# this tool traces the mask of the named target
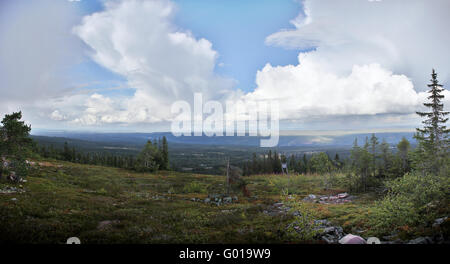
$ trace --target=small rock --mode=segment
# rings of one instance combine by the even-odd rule
[[[326,219],[322,219],[324,220],[314,220],[314,224],[320,226],[328,226],[332,224]]]
[[[224,197],[223,200],[224,203],[232,203],[233,199],[232,201],[232,197]]]
[[[324,229],[323,232],[325,234],[333,233],[335,231],[335,227],[328,227]]]
[[[349,196],[348,193],[340,193],[342,194],[338,194],[337,196],[340,200],[341,199],[345,198]]]
[[[397,238],[397,234],[394,234],[390,235],[381,237],[385,240],[392,241],[396,239]]]
[[[11,201],[17,201],[17,198],[12,198]]]
[[[429,237],[419,237],[415,239],[409,241],[408,244],[432,244],[433,242],[431,238]]]
[[[318,198],[313,194],[309,194],[311,195],[308,195],[308,198],[311,200]]]
[[[437,218],[435,221],[432,226],[434,227],[438,227],[439,226],[446,221],[448,217],[444,217],[442,218]]]
[[[98,227],[97,225],[97,229],[102,230],[104,230],[112,226],[113,225],[120,223],[120,221],[118,220],[107,220],[99,222]]]
[[[336,243],[334,237],[330,235],[326,235],[321,237],[323,241],[324,240],[326,243],[330,244],[332,244]]]

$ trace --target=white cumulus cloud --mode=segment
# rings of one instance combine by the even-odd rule
[[[220,77],[214,73],[218,54],[213,48],[211,42],[205,39],[197,39],[188,31],[179,29],[172,21],[176,7],[172,2],[164,0],[146,1],[138,0],[106,2],[104,10],[85,17],[80,25],[74,28],[74,32],[92,49],[91,58],[100,65],[126,78],[129,86],[136,89],[135,95],[120,102],[113,102],[106,98],[90,98],[90,104],[84,113],[87,118],[79,117],[77,121],[90,124],[94,122],[103,123],[123,122],[127,123],[156,122],[171,119],[170,105],[177,100],[192,100],[194,92],[201,92],[205,99],[220,99],[232,93],[233,80]]]
[[[328,0],[317,1],[309,0],[302,1],[304,9],[298,16],[290,22],[296,27],[292,29],[284,29],[265,38],[267,44],[286,48],[317,49],[312,59],[321,64],[329,70],[338,74],[347,74],[351,72],[354,65],[362,65],[377,63],[397,74],[403,74],[411,78],[417,90],[422,91],[426,89],[426,85],[432,68],[436,68],[443,83],[450,79],[450,65],[447,60],[450,56],[448,27],[450,27],[450,18],[447,13],[450,8],[450,1],[444,0],[434,0],[430,1],[416,0],[408,1],[398,0],[380,1],[346,0],[342,1]]]
[[[439,0],[427,2],[423,1],[411,1],[407,3],[398,0],[384,1],[365,1],[357,0],[335,1],[331,0],[317,1],[307,0],[302,2],[305,9],[291,22],[296,29],[285,29],[266,37],[266,44],[292,49],[310,50],[299,53],[299,61],[298,65],[273,66],[268,64],[256,74],[257,89],[246,95],[246,99],[253,101],[272,99],[279,99],[281,111],[280,117],[284,119],[307,119],[312,117],[386,115],[380,122],[390,123],[394,115],[401,115],[399,124],[407,119],[411,120],[411,114],[422,108],[422,104],[426,99],[426,85],[433,67],[438,68],[440,82],[446,82],[450,74],[450,65],[447,59],[450,55],[450,50],[446,47],[450,40],[450,35],[446,34],[450,19],[446,14],[450,6],[450,1]],[[444,91],[446,108],[450,107],[450,91]]]
[[[299,57],[299,65],[278,66],[266,65],[262,70],[258,71],[256,79],[257,87],[255,91],[246,95],[245,100],[252,101],[279,100],[280,104],[280,119],[301,119],[313,117],[328,116],[359,115],[394,114],[405,114],[414,113],[425,99],[427,93],[423,92],[417,93],[414,89],[413,83],[404,75],[397,75],[383,68],[379,64],[359,65],[354,65],[349,75],[339,75],[326,69],[322,64],[315,61],[314,57],[310,58],[311,53],[307,54],[302,53]],[[446,98],[450,99],[450,93],[445,91]]]

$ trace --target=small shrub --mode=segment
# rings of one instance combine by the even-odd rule
[[[296,197],[294,195],[292,198],[288,199],[285,205],[291,208],[291,212],[299,211],[299,213],[295,215],[292,221],[291,220],[286,229],[286,239],[290,241],[300,241],[305,242],[314,240],[314,239],[320,231],[317,226],[314,222],[316,216],[313,210],[307,207],[305,203],[297,201]]]
[[[448,177],[440,177],[433,175],[422,175],[419,173],[407,173],[404,177],[393,180],[386,184],[390,192],[380,201],[376,203],[373,210],[373,214],[370,218],[374,227],[376,232],[383,233],[389,233],[395,230],[401,231],[405,231],[405,227],[409,227],[424,226],[432,222],[438,215],[438,211],[443,205],[448,204],[449,190],[450,185]]]
[[[185,193],[205,193],[207,192],[205,187],[199,183],[197,182],[192,182],[184,186],[183,191]]]
[[[106,189],[105,188],[101,188],[95,193],[102,195],[106,195],[107,193]]]

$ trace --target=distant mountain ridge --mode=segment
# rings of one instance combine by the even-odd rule
[[[202,145],[224,145],[247,146],[259,146],[260,140],[266,137],[234,136],[215,136],[211,137],[205,136],[184,136],[176,137],[170,132],[138,133],[99,133],[77,132],[42,132],[34,136],[60,137],[88,141],[114,144],[135,145],[142,145],[148,140],[156,139],[165,136],[169,142],[174,143]],[[354,133],[356,134],[334,135],[280,135],[278,147],[315,146],[338,146],[345,147],[352,146],[356,137],[359,145],[364,144],[366,137],[370,138],[373,133]],[[414,132],[384,132],[382,133],[375,133],[381,143],[383,139],[390,144],[396,144],[404,137],[413,144],[415,143],[413,136]]]

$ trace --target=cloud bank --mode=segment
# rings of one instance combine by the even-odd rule
[[[205,39],[196,39],[189,31],[181,30],[171,22],[176,8],[172,2],[164,0],[150,1],[131,0],[106,2],[104,11],[84,17],[82,24],[74,28],[74,33],[80,37],[91,49],[91,58],[100,65],[126,78],[129,86],[136,89],[134,96],[118,102],[97,94],[92,95],[86,103],[86,109],[82,117],[76,118],[75,122],[83,124],[108,123],[120,122],[124,123],[157,122],[171,119],[170,105],[177,100],[192,100],[194,92],[201,92],[205,99],[217,99],[228,97],[232,92],[233,80],[220,77],[214,73],[218,54],[212,47],[212,43]]]
[[[76,12],[69,3],[49,0],[31,1],[18,0],[9,2],[5,1],[0,4],[0,87],[1,91],[0,102],[0,112],[14,111],[33,104],[37,101],[60,96],[71,89],[62,73],[81,59],[81,41],[71,33],[71,29],[76,20]]]
[[[306,0],[302,2],[304,11],[291,21],[295,28],[281,30],[265,38],[267,44],[286,48],[307,49],[317,49],[310,59],[327,67],[327,71],[335,72],[339,74],[347,74],[351,72],[354,65],[362,65],[377,63],[397,74],[403,74],[410,77],[419,92],[427,89],[426,85],[432,68],[436,68],[440,74],[441,82],[447,82],[450,77],[450,65],[448,61],[450,54],[448,47],[450,40],[448,29],[450,25],[450,18],[447,13],[450,8],[450,2],[446,0],[436,0],[430,1],[414,0],[410,1],[396,0],[381,1],[351,0],[340,1],[326,0],[318,1]]]
[[[396,114],[404,115],[413,113],[420,108],[427,96],[424,92],[432,67],[437,67],[440,81],[445,82],[448,78],[450,70],[447,59],[450,55],[450,50],[445,47],[450,41],[450,35],[445,33],[450,25],[450,18],[446,15],[450,2],[438,0],[428,4],[424,1],[365,1],[359,0],[337,1],[330,0],[318,1],[307,0],[303,2],[304,11],[291,21],[296,29],[282,30],[267,37],[266,44],[310,51],[300,52],[298,65],[277,66],[267,65],[257,73],[256,79],[257,87],[255,91],[246,95],[246,99],[256,101],[272,98],[280,100],[281,111],[280,116],[284,119],[305,119],[314,117],[347,115],[352,116],[389,114],[389,119]],[[446,107],[450,107],[450,93],[447,89],[444,93]]]

